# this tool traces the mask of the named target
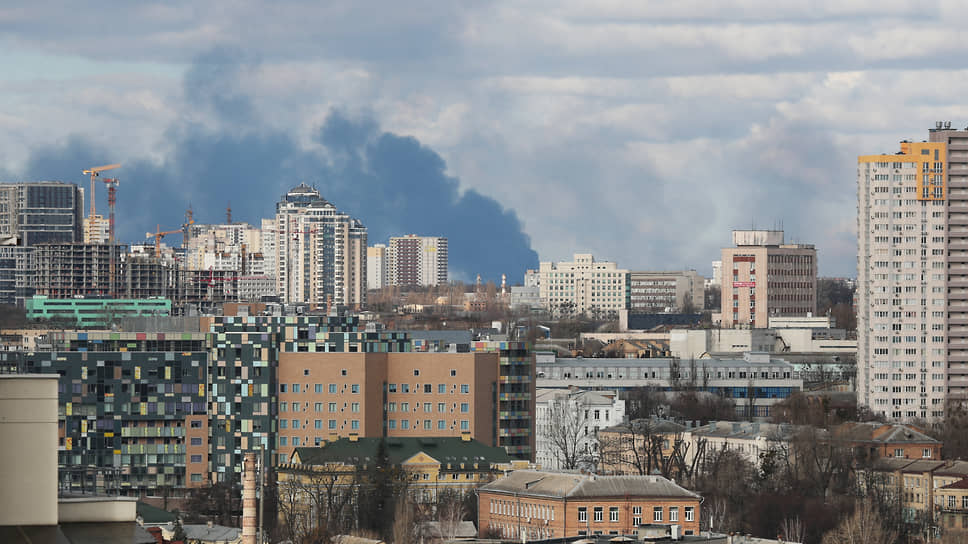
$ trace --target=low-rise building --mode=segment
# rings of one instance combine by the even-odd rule
[[[542,469],[553,470],[581,468],[592,469],[597,466],[599,454],[598,435],[599,430],[619,424],[625,419],[625,403],[616,391],[593,391],[550,389],[539,389],[536,393],[536,438],[535,461]]]
[[[713,393],[735,401],[737,416],[746,417],[751,410],[753,418],[769,418],[771,407],[794,393],[802,390],[803,382],[793,365],[782,359],[774,358],[769,353],[746,353],[740,358],[705,358],[695,359],[661,358],[620,359],[592,358],[557,359],[554,363],[542,363],[537,366],[539,388],[566,388],[574,386],[586,389],[624,391],[645,386],[665,392],[684,388]]]
[[[493,480],[506,471],[530,466],[526,461],[513,461],[503,448],[491,446],[470,438],[450,437],[381,437],[363,438],[349,437],[321,443],[319,447],[296,448],[290,462],[276,465],[280,486],[293,481],[305,483],[320,477],[335,478],[336,485],[346,491],[353,491],[352,487],[361,483],[358,469],[380,462],[381,455],[385,455],[390,465],[404,471],[409,482],[408,491],[420,502],[436,502],[437,494],[447,490],[466,492]]]
[[[645,524],[678,525],[683,535],[696,535],[699,531],[701,496],[659,476],[599,476],[588,474],[519,470],[478,489],[479,530],[482,535],[496,531],[506,540],[537,540],[585,535],[616,535],[634,534],[639,526]]]
[[[172,305],[171,300],[164,298],[132,299],[92,298],[76,298],[54,299],[38,295],[26,300],[26,315],[28,319],[35,320],[40,319],[66,322],[82,328],[110,326],[114,322],[126,317],[147,316],[166,316],[170,314]]]

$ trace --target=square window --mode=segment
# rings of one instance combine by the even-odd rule
[[[456,377],[457,372],[456,369],[451,369],[450,372],[450,376],[452,377]]]
[[[463,394],[468,394],[469,392],[469,384],[462,384],[461,387],[460,392]]]
[[[351,423],[351,429],[356,430],[357,430],[360,428],[360,424],[359,420],[352,420]]]
[[[443,394],[446,393],[446,384],[438,384],[438,392],[439,394]]]
[[[351,387],[351,392],[354,394],[358,394],[360,389],[359,385],[357,384],[353,384]]]
[[[328,428],[331,430],[335,430],[337,427],[337,420],[333,419],[329,419],[331,420],[328,420]]]
[[[419,369],[414,369],[413,374],[415,376],[419,376],[420,374],[420,373]]]
[[[428,394],[432,393],[432,384],[424,384],[424,393]]]
[[[342,369],[341,371],[341,375],[343,376],[347,376],[347,369]]]
[[[304,376],[309,376],[309,369],[304,369]]]
[[[446,430],[446,421],[444,420],[438,420],[438,430]]]

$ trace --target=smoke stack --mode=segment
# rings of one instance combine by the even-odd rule
[[[244,454],[243,475],[243,496],[242,529],[242,544],[256,544],[257,509],[256,502],[256,454],[253,452],[248,452]]]

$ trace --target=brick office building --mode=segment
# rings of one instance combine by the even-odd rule
[[[683,535],[695,535],[699,533],[700,507],[701,497],[660,476],[600,476],[572,473],[559,473],[518,470],[479,489],[479,529],[481,533],[497,530],[504,539],[526,538],[532,540],[588,535],[631,535],[639,525],[679,525]]]
[[[489,446],[499,445],[497,435],[497,390],[499,378],[499,354],[494,352],[460,353],[281,353],[279,365],[279,422],[277,451],[279,464],[288,462],[295,448],[319,446],[325,441],[341,437],[458,437],[466,435]]]

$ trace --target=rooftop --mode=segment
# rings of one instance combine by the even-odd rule
[[[348,438],[343,438],[326,443],[321,447],[310,447],[296,448],[292,464],[315,465],[330,463],[365,464],[376,459],[381,440],[386,440],[386,454],[391,463],[399,465],[421,452],[443,464],[478,463],[511,463],[505,448],[488,446],[477,440],[464,440],[458,437],[395,437],[383,439],[375,438],[359,438],[354,441]]]
[[[480,490],[502,493],[513,493],[560,498],[571,498],[625,496],[676,498],[701,498],[698,494],[688,490],[663,477],[654,475],[642,476],[602,476],[587,474],[564,472],[547,472],[528,470],[517,470],[502,478],[483,486]]]

